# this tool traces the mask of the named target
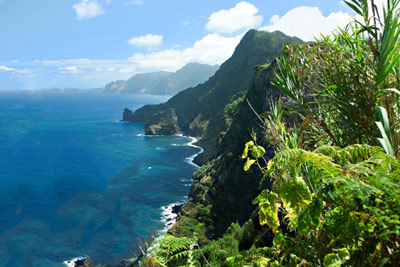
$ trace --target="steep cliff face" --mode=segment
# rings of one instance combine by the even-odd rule
[[[156,113],[149,117],[145,124],[145,131],[146,135],[171,135],[178,134],[179,130],[178,119],[174,110],[174,109],[170,108],[166,110],[161,112]]]
[[[133,111],[127,108],[125,108],[123,112],[123,117],[122,121],[128,121],[126,122],[132,121],[133,117]]]
[[[178,93],[167,102],[159,105],[149,105],[135,111],[132,115],[132,121],[141,122],[145,121],[153,114],[172,107],[176,112],[180,126],[187,134],[202,137],[199,143],[206,151],[196,158],[196,162],[204,165],[193,174],[193,183],[187,203],[183,206],[180,212],[180,218],[170,231],[176,236],[191,236],[194,231],[202,231],[206,240],[221,236],[232,222],[238,222],[242,224],[247,221],[254,210],[252,202],[260,190],[258,173],[242,171],[244,162],[241,156],[245,143],[252,139],[251,132],[255,133],[257,137],[257,142],[267,148],[266,157],[273,157],[273,152],[265,138],[261,122],[256,114],[262,114],[268,111],[268,103],[272,100],[276,100],[281,93],[270,84],[275,75],[275,58],[281,53],[283,45],[287,43],[301,43],[300,39],[288,37],[280,32],[267,33],[251,30],[243,38],[231,58],[224,63],[214,76],[205,83]],[[269,187],[267,183],[262,187]]]
[[[235,111],[228,129],[218,141],[218,145],[214,152],[219,155],[204,165],[193,175],[193,182],[188,201],[181,209],[180,219],[171,230],[175,235],[184,235],[186,230],[197,222],[204,224],[207,238],[213,238],[221,236],[232,222],[238,222],[242,224],[248,220],[254,209],[252,202],[261,190],[259,186],[259,173],[243,172],[243,160],[241,156],[245,143],[251,139],[250,130],[257,135],[259,143],[268,148],[268,143],[263,137],[263,130],[255,111],[260,114],[268,111],[268,104],[270,100],[277,100],[281,93],[275,88],[270,83],[274,76],[273,65],[267,65],[256,67],[254,78],[251,86],[243,100],[234,107]],[[272,157],[274,153],[271,148],[267,150],[267,156]],[[265,183],[264,187],[269,186]]]
[[[186,134],[194,136],[202,137],[199,144],[205,148],[205,152],[200,157],[196,159],[196,162],[202,164],[216,156],[215,152],[216,142],[221,132],[226,132],[228,127],[224,119],[225,107],[232,101],[232,97],[241,92],[246,92],[251,85],[254,71],[254,66],[272,62],[276,56],[280,54],[283,46],[287,43],[301,43],[300,39],[287,36],[280,32],[267,32],[250,30],[242,39],[231,58],[221,65],[220,69],[208,81],[193,88],[186,89],[173,97],[167,102],[159,105],[148,105],[135,111],[131,117],[131,121],[136,122],[144,122],[153,114],[173,107],[178,117],[180,127]]]

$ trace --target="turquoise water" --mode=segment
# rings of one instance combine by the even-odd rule
[[[188,193],[191,175],[195,167],[187,163],[187,158],[199,150],[186,145],[191,139],[177,136],[143,136],[144,124],[124,123],[118,122],[125,107],[135,109],[147,103],[157,103],[165,101],[165,97],[95,93],[0,93],[0,266],[61,266],[63,261],[84,254],[90,255],[93,263],[117,264],[121,258],[131,256],[139,245],[143,245],[144,240],[164,227],[165,222],[161,220],[162,207],[174,203],[183,201]]]

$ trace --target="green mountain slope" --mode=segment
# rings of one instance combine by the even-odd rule
[[[250,88],[241,102],[237,103],[233,108],[235,110],[227,133],[221,137],[215,150],[215,157],[202,166],[193,176],[193,182],[187,203],[181,209],[180,218],[171,231],[175,236],[185,236],[187,231],[192,231],[191,227],[200,224],[204,224],[205,237],[210,240],[222,235],[233,221],[242,225],[250,218],[255,207],[251,203],[260,192],[259,181],[259,173],[251,171],[247,172],[243,171],[243,161],[241,155],[246,142],[252,139],[250,134],[251,130],[259,137],[258,142],[267,148],[266,157],[273,157],[272,149],[268,149],[268,143],[260,137],[264,136],[260,123],[254,111],[261,114],[268,110],[268,104],[270,100],[275,101],[280,97],[280,92],[270,84],[274,76],[274,63],[257,67]]]
[[[210,65],[195,63],[190,63],[173,73],[164,71],[151,73],[138,74],[125,81],[121,80],[109,83],[105,86],[104,91],[108,92],[131,93],[143,93],[159,95],[173,95],[180,91],[204,82],[216,72],[219,66],[217,65],[212,66]]]
[[[262,230],[254,211],[256,207],[252,202],[262,189],[269,186],[268,182],[260,189],[259,182],[259,173],[252,168],[248,173],[243,170],[244,162],[241,155],[246,142],[252,139],[251,132],[256,134],[258,143],[266,148],[266,157],[271,158],[274,152],[263,137],[265,135],[255,112],[262,114],[269,111],[268,101],[276,101],[281,94],[271,83],[275,76],[276,64],[275,57],[280,54],[283,45],[290,42],[295,43],[303,42],[296,38],[291,38],[279,32],[270,33],[251,30],[246,34],[231,58],[222,65],[219,71],[204,84],[182,91],[167,102],[159,105],[149,105],[142,108],[133,113],[129,113],[131,121],[142,121],[155,112],[174,108],[179,119],[180,127],[188,134],[203,136],[199,143],[206,149],[196,160],[203,165],[193,175],[193,183],[191,187],[188,200],[180,209],[178,220],[168,232],[177,237],[186,237],[191,238],[195,232],[200,246],[210,244],[211,240],[215,240],[223,235],[231,224],[237,222],[244,227],[244,235],[239,244],[240,249],[248,249],[251,243]],[[261,242],[269,242],[272,236]],[[170,266],[179,266],[178,263]]]
[[[205,152],[196,159],[196,162],[203,163],[215,156],[214,150],[216,146],[219,135],[227,130],[229,126],[224,119],[224,113],[225,107],[231,100],[233,96],[241,92],[245,92],[250,87],[253,76],[255,66],[272,62],[276,56],[280,54],[283,46],[287,43],[298,43],[302,42],[300,39],[287,36],[279,31],[273,32],[267,32],[251,30],[245,34],[245,35],[235,50],[231,58],[221,65],[220,69],[208,81],[193,88],[186,89],[173,97],[167,102],[159,105],[148,105],[135,111],[131,117],[130,115],[130,120],[136,122],[145,122],[150,115],[170,108],[174,109],[178,117],[179,125],[184,132],[189,135],[202,137],[199,144],[205,148]]]

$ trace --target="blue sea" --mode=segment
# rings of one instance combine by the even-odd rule
[[[0,266],[63,266],[63,261],[85,254],[90,255],[93,264],[118,264],[121,258],[131,257],[150,237],[164,228],[166,223],[162,215],[168,205],[185,201],[191,182],[191,176],[196,167],[190,163],[190,157],[200,150],[188,144],[192,139],[179,136],[144,136],[144,124],[120,122],[124,107],[136,109],[145,104],[165,102],[166,97],[126,94],[88,93],[20,93],[14,93],[0,93]]]

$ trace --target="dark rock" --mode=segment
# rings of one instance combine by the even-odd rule
[[[174,205],[172,208],[172,213],[177,214],[178,214],[180,210],[183,205],[183,204],[179,205]]]
[[[127,121],[132,122],[133,120],[133,111],[127,108],[125,108],[123,113],[123,117],[122,121]]]
[[[153,115],[146,121],[145,126],[145,131],[146,135],[171,135],[178,134],[179,132],[178,118],[177,117],[174,108],[170,108],[164,111],[160,112],[159,112]]]
[[[82,256],[78,257],[73,260],[72,260],[75,267],[89,267],[91,265],[90,260],[91,259],[87,256]],[[72,261],[67,262],[69,263]]]

